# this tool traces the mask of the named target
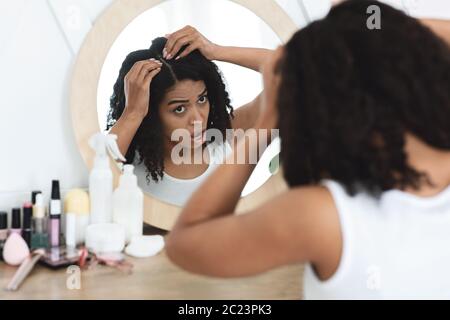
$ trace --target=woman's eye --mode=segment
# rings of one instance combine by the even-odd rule
[[[204,95],[200,97],[198,101],[200,104],[203,104],[207,102],[208,100],[207,96],[205,95]]]
[[[185,111],[185,107],[183,106],[179,106],[172,111],[178,114],[183,113]]]

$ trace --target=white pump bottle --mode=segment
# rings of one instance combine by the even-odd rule
[[[120,178],[119,186],[115,190],[113,194],[113,222],[124,226],[126,235],[126,241],[128,244],[133,236],[142,236],[143,230],[143,194],[137,183],[137,177],[133,174],[134,166],[132,165],[124,165],[123,169],[123,173]]]
[[[112,222],[112,204],[113,178],[111,169],[109,164],[109,160],[107,150],[111,153],[111,155],[115,160],[119,159],[123,161],[127,160],[121,155],[116,142],[117,136],[112,134],[106,135],[100,132],[93,135],[89,140],[89,145],[95,150],[96,154],[93,167],[90,173],[89,180],[90,212],[90,224],[103,223],[108,223]]]

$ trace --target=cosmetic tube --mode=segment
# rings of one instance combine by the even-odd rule
[[[89,196],[87,192],[81,189],[72,189],[65,195],[64,200],[64,211],[66,219],[66,230],[65,237],[67,246],[75,246],[84,243],[85,239],[85,235],[86,229],[89,223]]]

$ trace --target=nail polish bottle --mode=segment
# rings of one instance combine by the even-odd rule
[[[21,236],[22,235],[21,222],[21,209],[19,208],[13,208],[12,211],[12,221],[11,226],[10,233],[16,233]]]
[[[5,212],[0,212],[0,260],[3,260],[3,248],[7,238],[8,234],[7,217],[7,213]]]
[[[31,225],[32,211],[32,207],[31,203],[27,202],[26,202],[23,207],[23,225],[22,236],[29,248],[31,248]]]

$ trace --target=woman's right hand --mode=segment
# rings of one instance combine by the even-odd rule
[[[164,49],[163,50],[163,57],[168,60],[173,58],[177,59],[185,57],[193,51],[197,49],[209,60],[215,60],[215,53],[219,46],[213,43],[200,33],[197,29],[189,25],[171,34],[166,34],[167,41]],[[184,45],[188,46],[182,51],[178,57],[174,57]]]
[[[142,120],[149,113],[150,91],[150,85],[153,78],[160,72],[162,64],[159,60],[151,59],[149,60],[144,60],[136,62],[124,78],[125,104],[125,108],[124,113],[130,116],[137,117]]]
[[[284,50],[284,47],[280,46],[272,53],[266,61],[261,70],[263,77],[264,89],[261,96],[260,109],[258,118],[256,122],[256,127],[270,130],[276,128],[278,119],[278,93],[281,81],[281,77],[279,69]]]

